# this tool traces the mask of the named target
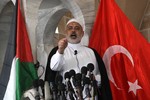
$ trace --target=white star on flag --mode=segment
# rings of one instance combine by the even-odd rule
[[[138,85],[138,80],[137,80],[133,83],[132,83],[128,81],[129,87],[129,91],[127,92],[134,91],[132,92],[136,95],[137,88],[138,89],[142,89],[142,87]]]

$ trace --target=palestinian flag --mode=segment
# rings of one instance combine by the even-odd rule
[[[24,17],[21,11],[20,6],[20,0],[19,0],[17,1],[16,2],[16,10],[14,10],[14,15],[9,39],[6,53],[5,57],[2,71],[0,79],[0,100],[20,100],[23,93],[32,86],[33,80],[37,79],[38,78],[36,70],[35,71],[33,60],[31,48],[30,44],[26,27]]]

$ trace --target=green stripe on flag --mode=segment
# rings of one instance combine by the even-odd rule
[[[31,62],[21,62],[18,58],[16,61],[16,99],[19,100],[20,100],[21,97],[25,91],[23,90],[27,90],[31,87],[34,80],[35,79],[39,78],[37,77],[37,73],[35,69],[34,64]]]

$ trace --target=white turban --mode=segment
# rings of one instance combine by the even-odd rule
[[[67,22],[66,27],[69,23],[73,22],[77,22],[76,23],[80,24],[84,31],[84,26],[82,22],[74,18],[71,19]]]

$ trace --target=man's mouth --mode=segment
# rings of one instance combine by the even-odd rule
[[[69,36],[73,39],[76,39],[77,37],[76,33],[73,33]]]

